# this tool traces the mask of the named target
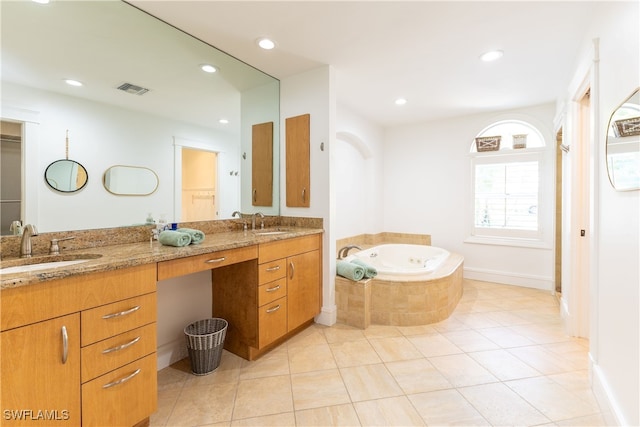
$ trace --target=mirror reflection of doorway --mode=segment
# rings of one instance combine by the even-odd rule
[[[212,220],[218,219],[217,180],[217,174],[218,154],[214,152],[182,147],[182,204],[181,222]]]
[[[0,181],[1,185],[0,194],[0,235],[8,235],[12,234],[11,225],[13,221],[22,220],[22,173],[21,169],[22,161],[22,124],[17,122],[7,121],[3,120],[0,124],[0,141],[1,145],[0,160],[1,165],[0,169],[1,173]]]

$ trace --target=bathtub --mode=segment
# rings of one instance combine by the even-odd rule
[[[463,267],[463,257],[441,248],[424,245],[385,243],[349,255],[344,261],[359,259],[376,268],[378,274],[375,278],[356,282],[337,276],[335,284],[336,294],[337,318],[338,322],[365,329],[370,325],[414,326],[425,325],[442,321],[449,317],[457,305],[462,295]]]
[[[386,276],[396,275],[400,276],[409,275],[418,275],[432,272],[438,268],[450,255],[449,251],[441,248],[425,245],[403,244],[383,244],[353,254],[344,260],[349,261],[356,258],[376,268],[378,274]]]

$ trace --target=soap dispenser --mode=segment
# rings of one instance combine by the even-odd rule
[[[144,224],[151,225],[155,224],[155,220],[153,218],[152,213],[148,213],[147,217]]]

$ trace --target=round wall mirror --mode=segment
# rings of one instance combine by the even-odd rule
[[[46,168],[44,176],[46,183],[53,189],[60,192],[69,193],[77,192],[85,187],[88,181],[88,174],[85,168],[79,163],[75,161],[66,159],[62,159],[53,162]]]
[[[135,196],[144,196],[149,195],[156,191],[159,181],[157,174],[149,168],[133,166],[116,165],[111,167],[106,170],[103,176],[103,184],[106,190],[114,195]]]
[[[607,168],[610,181],[615,190],[623,191],[640,189],[640,89],[636,89],[634,93],[628,98],[615,110],[611,116],[607,130],[606,148]]]

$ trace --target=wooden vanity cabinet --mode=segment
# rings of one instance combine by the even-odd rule
[[[286,267],[287,309],[287,332],[293,331],[319,314],[321,307],[321,234],[307,236],[270,242],[259,245],[258,261],[262,267],[284,262]]]
[[[156,263],[123,269],[75,276],[68,278],[2,290],[0,301],[2,313],[2,331],[0,335],[2,393],[0,397],[3,425],[67,425],[80,426],[135,425],[147,419],[157,408],[156,325]]]
[[[1,386],[2,426],[46,425],[77,426],[81,423],[80,401],[80,317],[78,313],[64,316],[5,331],[0,334],[1,368]],[[64,343],[66,334],[66,347]]]
[[[320,312],[321,279],[321,234],[306,236],[258,244],[258,259],[212,270],[213,296],[212,316],[223,318],[229,322],[224,348],[248,360],[253,360],[294,334],[303,327],[313,321],[314,316]]]

